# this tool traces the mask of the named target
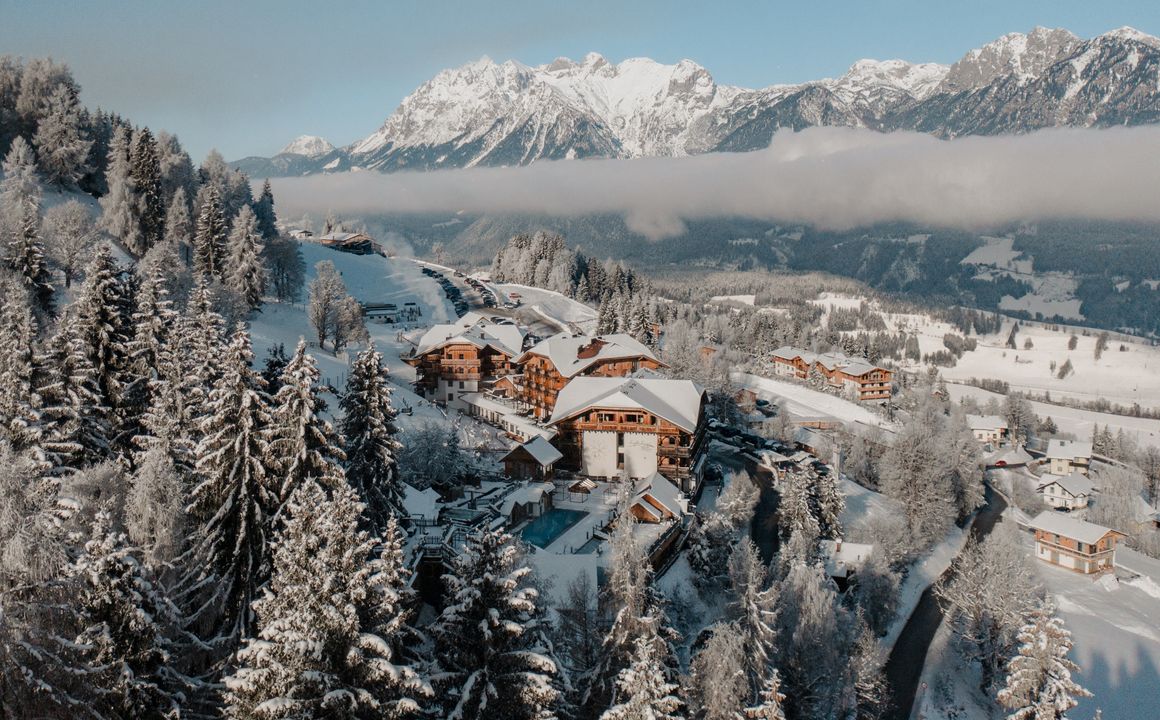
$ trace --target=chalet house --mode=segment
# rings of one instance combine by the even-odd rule
[[[539,480],[550,480],[553,476],[555,463],[564,456],[548,440],[541,436],[536,436],[512,449],[503,459],[505,474],[509,477],[518,479]]]
[[[540,516],[552,507],[552,492],[554,488],[551,483],[539,482],[529,482],[514,489],[504,498],[499,508],[499,512],[507,521],[510,526],[515,526],[527,520]]]
[[[522,350],[524,333],[518,326],[494,324],[478,313],[468,313],[454,323],[435,325],[423,335],[416,347],[402,360],[417,369],[416,392],[427,399],[452,405],[464,395],[477,392],[498,377],[513,373],[513,360]]]
[[[1114,567],[1114,553],[1117,542],[1126,536],[1121,532],[1064,515],[1052,510],[1042,512],[1030,522],[1030,527],[1035,531],[1036,557],[1045,562],[1086,574],[1111,571]]]
[[[1077,472],[1073,472],[1063,477],[1044,476],[1038,490],[1043,497],[1044,502],[1053,508],[1064,508],[1071,510],[1087,507],[1093,491],[1092,484],[1088,477]]]
[[[839,352],[820,354],[785,346],[774,351],[771,357],[775,374],[807,381],[811,372],[817,370],[832,387],[840,388],[861,402],[881,402],[891,399],[893,372],[860,359],[852,359]]]
[[[1049,441],[1045,458],[1049,465],[1049,472],[1054,475],[1065,476],[1074,471],[1088,476],[1093,453],[1092,444],[1087,442],[1053,439]]]
[[[697,485],[706,446],[705,390],[691,381],[646,377],[579,377],[568,383],[560,393],[548,424],[559,432],[554,442],[564,456],[558,466],[587,476],[614,479],[626,476],[632,479],[647,478],[659,472],[685,491],[691,491]]]
[[[624,377],[641,369],[657,369],[664,366],[649,348],[628,335],[618,334],[595,336],[566,333],[560,333],[536,344],[516,358],[515,363],[522,371],[522,378],[518,385],[517,400],[531,409],[535,417],[541,420],[551,417],[559,394],[568,382],[577,377]]]
[[[323,245],[337,250],[354,254],[366,255],[373,254],[377,251],[377,245],[372,237],[364,233],[332,232],[318,237],[316,241]]]
[[[1006,441],[1010,435],[1007,423],[1003,417],[994,415],[975,415],[967,414],[966,418],[969,427],[976,440],[982,443],[991,443],[997,445]]]
[[[821,554],[827,574],[832,578],[840,591],[844,592],[848,587],[850,578],[862,569],[873,553],[874,546],[870,544],[852,543],[839,540],[822,540],[820,544]]]
[[[689,511],[688,501],[684,494],[668,479],[658,473],[654,473],[651,477],[637,481],[633,499],[630,505],[630,512],[637,521],[652,524],[673,520],[681,520]]]

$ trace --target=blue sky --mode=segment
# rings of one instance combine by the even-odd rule
[[[117,110],[136,122],[176,132],[197,160],[215,146],[228,158],[272,153],[298,134],[318,134],[341,146],[374,131],[407,93],[439,71],[483,56],[539,64],[560,56],[578,58],[594,50],[614,61],[641,55],[670,63],[686,57],[705,65],[720,83],[754,87],[837,75],[862,57],[951,63],[968,50],[1010,31],[1026,31],[1037,25],[1068,28],[1084,38],[1124,25],[1160,35],[1160,3],[1155,0],[958,0],[870,0],[699,2],[677,0],[457,2],[429,1],[173,0],[0,0],[0,52],[27,56],[48,55],[71,64],[87,104]]]

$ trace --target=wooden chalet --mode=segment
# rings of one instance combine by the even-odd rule
[[[706,445],[705,391],[692,381],[657,378],[579,377],[568,383],[560,394],[548,424],[559,432],[554,442],[564,456],[558,466],[586,476],[615,480],[623,476],[635,479],[649,477],[658,472],[689,493],[698,483]]]
[[[524,332],[517,326],[492,323],[478,313],[468,313],[455,323],[436,325],[426,332],[412,352],[401,359],[417,369],[416,392],[426,398],[437,402],[452,404],[466,395],[477,392],[498,377],[511,374],[514,370],[513,360],[522,350]]]
[[[536,436],[512,449],[503,459],[505,474],[509,477],[517,479],[538,480],[552,480],[554,473],[554,465],[564,456],[548,440],[541,436]]]
[[[551,416],[559,394],[570,380],[577,377],[624,377],[640,369],[657,369],[664,366],[647,347],[630,336],[622,334],[591,336],[567,333],[560,333],[538,343],[520,355],[515,361],[522,373],[516,399],[531,409],[536,418],[544,420]]]
[[[783,345],[772,353],[771,359],[775,374],[807,381],[812,371],[820,373],[831,386],[840,388],[862,402],[881,402],[891,399],[893,372],[861,359],[851,358],[839,352],[820,354]]]

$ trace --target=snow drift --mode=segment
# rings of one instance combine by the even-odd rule
[[[1019,222],[1055,218],[1160,221],[1154,190],[1160,186],[1160,127],[1103,129],[1049,129],[1023,135],[942,140],[918,132],[881,133],[850,128],[811,128],[799,132],[779,131],[768,149],[745,153],[720,153],[690,157],[542,162],[525,167],[487,168],[384,174],[362,172],[273,180],[281,210],[291,212],[369,214],[450,211],[578,216],[600,213],[623,213],[632,229],[655,240],[683,233],[683,220],[717,217],[748,217],[838,230],[891,221],[978,230]]]

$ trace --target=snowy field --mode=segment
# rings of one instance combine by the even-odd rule
[[[1116,581],[1110,576],[1100,581],[1040,562],[1035,563],[1047,591],[1055,598],[1060,614],[1073,635],[1072,659],[1082,668],[1076,679],[1096,696],[1083,701],[1070,717],[1089,718],[1100,707],[1105,718],[1120,720],[1152,720],[1160,715],[1160,584],[1160,562],[1124,548],[1116,550],[1117,563],[1147,573],[1137,579]]]
[[[972,337],[979,341],[976,350],[965,353],[953,368],[939,368],[946,380],[964,380],[974,377],[1004,380],[1014,389],[1040,394],[1050,392],[1052,396],[1091,400],[1103,397],[1114,403],[1128,405],[1138,403],[1145,407],[1160,406],[1160,348],[1138,338],[1120,340],[1114,333],[1099,361],[1094,358],[1094,349],[1098,332],[1070,326],[1021,321],[1016,337],[1017,349],[1006,348],[1006,341],[1015,321],[1006,318],[999,333]],[[960,334],[954,327],[924,315],[907,313],[883,313],[889,331],[916,333],[923,355],[944,349],[943,336],[948,333]],[[815,303],[828,309],[834,307],[857,308],[864,298],[824,294]],[[1075,372],[1060,380],[1057,371],[1069,359]],[[1069,339],[1074,334],[1078,337],[1076,350],[1068,350]],[[1024,345],[1029,338],[1034,346],[1028,350]]]
[[[506,299],[513,291],[521,296],[522,306],[540,315],[566,324],[571,322],[587,333],[595,332],[597,317],[597,311],[587,305],[556,292],[528,286],[511,283],[495,285]]]
[[[1090,440],[1095,426],[1108,426],[1114,434],[1120,429],[1140,446],[1150,445],[1160,447],[1160,420],[1156,420],[1097,412],[1038,402],[1030,402],[1034,412],[1041,417],[1051,417],[1059,429],[1061,433],[1070,433],[1080,440]],[[948,383],[947,388],[952,400],[957,402],[964,397],[973,397],[982,404],[993,398],[1000,402],[1004,401],[1004,396],[972,386]],[[1160,397],[1154,400],[1160,405]]]
[[[851,423],[882,427],[886,429],[893,429],[893,424],[861,405],[830,394],[814,390],[797,383],[739,372],[733,372],[732,379],[737,383],[756,392],[760,397],[777,400],[780,407],[786,408],[794,418],[809,418],[821,416]]]
[[[728,302],[739,303],[744,305],[753,306],[756,300],[756,295],[752,294],[742,294],[740,295],[732,295],[714,296],[708,299],[710,303],[721,303]]]

